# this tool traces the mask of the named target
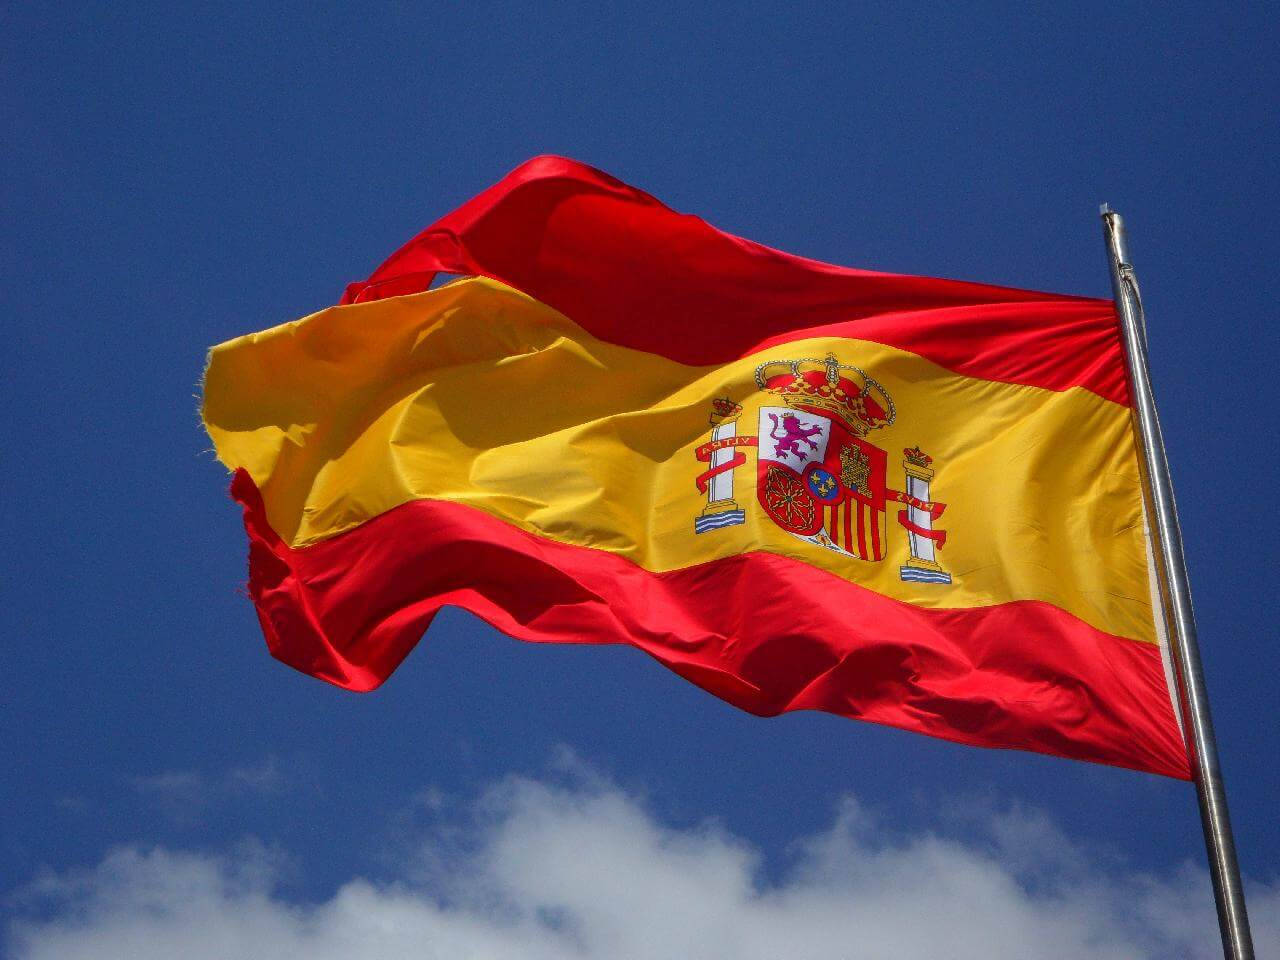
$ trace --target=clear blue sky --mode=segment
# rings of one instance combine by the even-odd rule
[[[839,796],[851,792],[896,837],[935,831],[976,843],[959,824],[975,808],[1038,810],[1106,871],[1168,875],[1203,858],[1193,788],[1162,778],[1038,756],[986,751],[811,713],[764,721],[733,710],[628,649],[523,646],[460,614],[446,614],[386,687],[373,695],[344,694],[270,660],[246,597],[243,532],[194,411],[206,347],[322,308],[417,230],[536,153],[563,153],[597,166],[727,230],[801,255],[861,267],[1109,297],[1097,204],[1106,199],[1125,215],[1149,316],[1152,363],[1184,525],[1206,669],[1243,867],[1252,879],[1274,883],[1280,870],[1275,501],[1277,478],[1276,195],[1280,75],[1274,10],[1186,5],[1150,14],[1112,4],[844,8],[646,3],[620,13],[596,4],[350,6],[9,5],[3,17],[0,291],[7,362],[0,383],[4,641],[0,869],[15,914],[57,919],[64,905],[27,902],[36,877],[93,867],[117,847],[223,855],[252,836],[289,859],[272,896],[291,904],[323,904],[350,878],[398,879],[398,851],[423,796],[474,797],[513,772],[544,781],[561,745],[677,832],[711,818],[763,857],[762,877],[784,874],[794,840],[829,828]]]

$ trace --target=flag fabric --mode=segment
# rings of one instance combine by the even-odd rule
[[[1170,691],[1167,651],[1153,596],[1153,574],[1121,341],[1113,302],[838,267],[788,255],[721,232],[593,169],[563,158],[536,158],[426,230],[328,310],[214,347],[206,373],[203,419],[243,509],[250,543],[249,589],[272,654],[300,670],[351,690],[371,690],[390,676],[445,604],[466,609],[511,636],[532,641],[631,644],[720,698],[760,716],[811,708],[976,745],[1030,750],[1188,778],[1188,761]],[[438,272],[464,278],[431,288]]]

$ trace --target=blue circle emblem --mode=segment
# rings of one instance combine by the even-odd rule
[[[807,473],[806,480],[807,486],[811,494],[817,499],[823,502],[832,503],[840,498],[840,484],[831,473],[821,467],[814,467]]]

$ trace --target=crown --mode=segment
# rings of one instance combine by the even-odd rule
[[[840,364],[832,353],[821,360],[811,358],[763,363],[756,368],[755,377],[758,387],[778,395],[789,405],[798,408],[823,410],[837,417],[859,436],[892,424],[897,416],[893,401],[881,385],[856,366]]]
[[[711,416],[711,423],[715,426],[727,420],[733,419],[740,415],[743,409],[741,405],[726,397],[712,399],[713,412]]]
[[[924,468],[929,467],[932,462],[932,458],[923,452],[918,446],[911,448],[904,448],[903,452],[906,460],[909,463]]]

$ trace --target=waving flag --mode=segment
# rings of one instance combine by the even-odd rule
[[[214,347],[207,369],[203,417],[221,460],[232,469],[250,540],[250,590],[272,654],[301,670],[349,689],[372,690],[397,667],[444,604],[465,608],[512,636],[535,641],[632,644],[713,694],[761,716],[812,708],[972,744],[1037,751],[1187,778],[1187,756],[1169,692],[1119,332],[1112,302],[849,269],[798,258],[729,236],[593,169],[557,157],[531,161],[412,240],[332,309]],[[467,278],[429,289],[438,271]]]

